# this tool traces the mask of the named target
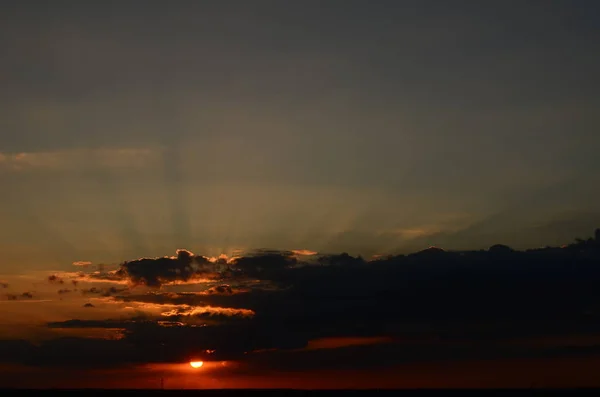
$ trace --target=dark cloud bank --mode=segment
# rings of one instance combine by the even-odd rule
[[[236,360],[253,364],[251,368],[274,367],[280,370],[317,366],[334,368],[387,366],[410,361],[524,356],[531,357],[559,354],[596,354],[600,346],[555,346],[551,348],[520,347],[506,341],[590,334],[600,332],[600,242],[598,232],[595,239],[579,240],[569,246],[518,251],[499,245],[480,251],[450,252],[433,248],[412,254],[367,260],[345,254],[331,255],[298,256],[292,252],[260,251],[239,258],[212,260],[180,249],[175,257],[136,260],[122,263],[119,269],[109,274],[94,274],[98,278],[110,278],[153,287],[149,293],[137,293],[135,288],[91,291],[114,301],[174,305],[162,316],[140,315],[125,319],[88,320],[84,318],[48,324],[51,328],[114,328],[122,330],[123,338],[119,340],[61,338],[35,345],[25,341],[4,341],[0,343],[1,361],[34,365],[116,366],[140,362],[183,362],[193,357],[208,360]],[[386,343],[315,350],[306,348],[312,339],[386,337]],[[197,278],[210,279],[206,290],[194,293],[169,291],[165,284],[192,281]]]

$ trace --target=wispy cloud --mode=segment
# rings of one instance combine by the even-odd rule
[[[21,300],[13,299],[10,299],[6,300],[0,300],[0,303],[13,303],[17,304],[24,303],[35,303],[48,302],[52,302],[52,300],[46,299],[35,299]]]
[[[305,249],[300,249],[298,250],[293,250],[291,251],[294,255],[299,256],[310,256],[318,254],[318,252]]]
[[[175,309],[161,313],[162,316],[170,317],[187,316],[197,316],[201,317],[208,316],[229,316],[233,317],[237,316],[244,317],[250,317],[254,316],[255,312],[248,309],[243,309],[219,307],[206,306],[204,307],[198,307],[182,306]]]
[[[77,261],[72,263],[73,266],[86,267],[92,264],[92,262],[88,261]]]
[[[16,171],[22,171],[36,169],[63,169],[78,166],[83,166],[109,168],[143,167],[155,163],[161,159],[161,150],[153,148],[102,148],[100,149],[78,149],[38,152],[0,153],[0,170]]]

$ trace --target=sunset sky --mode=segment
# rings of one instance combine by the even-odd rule
[[[19,373],[35,374],[39,387],[106,385],[118,387],[157,387],[162,375],[170,387],[336,387],[463,385],[475,371],[482,386],[512,383],[526,387],[538,375],[524,376],[521,370],[539,357],[535,353],[494,358],[500,343],[487,355],[474,346],[449,367],[410,359],[429,352],[438,359],[457,346],[437,341],[419,319],[393,327],[413,330],[417,339],[388,339],[388,323],[374,329],[343,332],[301,311],[312,305],[328,306],[326,279],[348,291],[371,291],[379,276],[279,274],[263,277],[267,269],[318,261],[319,255],[347,253],[367,260],[393,254],[408,254],[434,245],[448,250],[485,249],[498,242],[519,249],[567,244],[600,228],[600,2],[592,0],[390,0],[39,1],[3,0],[0,17],[0,356],[37,357],[34,363],[8,359],[1,363],[0,386],[16,384]],[[182,325],[180,340],[195,340],[193,346],[154,350],[143,358],[121,346],[123,329],[142,339]],[[560,368],[575,369],[581,384],[593,380],[589,358],[559,357],[540,381],[569,382]],[[295,312],[330,329],[318,331],[302,322],[296,335],[274,313]],[[15,338],[45,344],[35,355],[23,355]],[[519,335],[502,343],[533,349],[540,339]],[[74,366],[64,351],[77,352],[81,365],[67,378],[60,365]],[[380,302],[365,306],[350,304],[342,320],[354,325],[347,312],[381,308]],[[278,295],[283,285],[300,287],[309,295]],[[547,343],[558,348],[571,343],[573,335],[559,335]],[[204,354],[208,364],[194,371],[186,362]],[[213,325],[225,328],[217,336],[208,329]],[[196,338],[186,332],[206,327]],[[232,264],[241,274],[223,272]]]

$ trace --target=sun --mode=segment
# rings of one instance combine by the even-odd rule
[[[191,361],[190,364],[191,367],[194,368],[199,368],[203,366],[203,361]]]

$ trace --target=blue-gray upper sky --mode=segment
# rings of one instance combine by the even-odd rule
[[[567,243],[576,237],[587,237],[600,222],[600,76],[600,4],[596,1],[399,1],[336,0],[322,1],[16,1],[3,1],[0,16],[0,244],[2,269],[61,266],[76,260],[111,262],[142,256],[167,255],[182,247],[210,255],[250,248],[304,249],[367,255],[408,251],[438,245],[447,248],[482,248],[498,242],[520,247]]]

